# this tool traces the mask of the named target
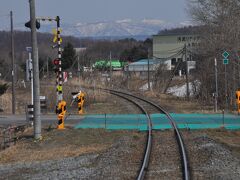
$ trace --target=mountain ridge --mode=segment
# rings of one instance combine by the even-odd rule
[[[169,29],[173,28],[182,27],[186,25],[190,25],[190,23],[188,22],[173,23],[164,21],[159,19],[147,19],[139,20],[125,19],[121,19],[123,20],[110,21],[106,21],[87,23],[82,23],[80,22],[73,24],[62,23],[62,27],[63,31],[62,33],[63,35],[79,37],[80,38],[88,38],[86,37],[95,38],[99,38],[103,37],[107,38],[114,37],[131,37],[144,36],[148,37],[158,33],[160,31],[165,29]],[[39,31],[42,32],[52,32],[52,28],[55,26],[52,24],[41,22],[41,27]],[[15,29],[25,30],[26,28],[24,29],[20,27],[18,27]]]

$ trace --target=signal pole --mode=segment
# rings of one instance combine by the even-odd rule
[[[214,65],[215,63],[215,89],[216,87],[215,94],[214,98],[215,96],[215,109],[214,107],[216,113],[218,109],[218,79],[217,64],[217,60],[215,57],[214,61],[215,61]]]
[[[10,19],[11,23],[10,21],[11,27],[11,50],[12,66],[12,114],[15,114],[16,105],[15,104],[15,59],[14,55],[15,57],[14,48],[14,41],[13,26],[13,14],[11,10],[10,13]]]
[[[147,74],[148,80],[148,91],[150,91],[150,66],[149,68],[150,64],[149,60],[150,58],[150,50],[148,47],[148,70]]]
[[[35,0],[29,0],[30,8],[30,15],[31,33],[32,52],[33,71],[33,86],[34,104],[34,138],[36,139],[40,139],[42,138],[41,133],[41,128],[40,109],[40,101],[39,97],[40,93],[39,82],[39,72],[38,53],[37,40],[36,25],[35,6]]]
[[[189,102],[189,73],[188,69],[189,69],[188,65],[187,54],[186,44],[185,43],[184,48],[185,59],[186,65],[186,91],[187,99]]]
[[[225,63],[224,65],[224,72],[225,70],[224,74],[225,88],[225,110],[229,109],[228,108],[228,97],[226,96],[228,96],[227,92],[228,94],[227,89],[227,68]]]
[[[111,50],[109,55],[110,63],[110,85],[112,81],[112,55]]]
[[[80,88],[80,67],[79,56],[79,52],[77,58],[78,62],[78,65],[77,70],[78,68],[77,72],[78,70],[78,83]]]

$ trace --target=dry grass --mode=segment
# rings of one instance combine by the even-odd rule
[[[46,160],[50,160],[59,159],[67,157],[73,157],[88,153],[92,153],[101,151],[106,149],[108,145],[97,145],[95,144],[87,146],[80,147],[78,146],[71,145],[60,147],[54,147],[46,149],[44,148],[39,148],[39,150],[36,149],[28,146],[28,149],[26,149],[26,143],[24,142],[19,142],[18,144],[9,148],[4,151],[0,152],[0,162],[3,164],[7,163],[20,162],[29,162]]]
[[[113,143],[123,135],[127,135],[138,136],[138,133],[134,132],[122,131],[118,131],[108,132],[102,129],[88,129],[84,130],[67,128],[64,130],[58,130],[49,128],[42,131],[43,136],[43,140],[35,142],[32,137],[33,129],[27,129],[19,138],[15,146],[12,146],[0,152],[0,164],[3,164],[17,162],[27,162],[49,160],[56,159],[60,159],[66,157],[75,157],[83,154],[90,153],[98,153],[103,151],[110,147]]]
[[[12,95],[8,92],[0,96],[0,107],[6,114],[11,113],[12,109],[11,105],[12,101]]]
[[[107,87],[109,85],[101,75],[102,74],[97,74],[90,75],[80,79],[76,78],[69,79],[66,83],[63,84],[63,91],[64,99],[67,103],[67,111],[73,114],[77,113],[77,104],[73,103],[71,107],[72,97],[72,92],[77,92],[81,90],[85,92],[86,98],[84,109],[89,111],[91,105],[92,106],[99,105],[100,109],[103,103],[109,102],[109,96],[96,88],[99,87]],[[145,95],[152,98],[157,101],[164,107],[175,112],[182,113],[190,113],[194,112],[205,113],[213,113],[213,107],[209,106],[205,106],[193,99],[188,102],[185,98],[180,98],[169,95],[161,94],[158,92],[150,91],[145,93]],[[47,97],[47,102],[48,112],[54,113],[56,104],[56,89],[55,78],[41,81],[41,87],[40,94]],[[30,101],[30,87],[27,87],[27,89],[16,89],[17,95],[17,113],[25,113],[25,107]],[[135,76],[132,76],[128,83],[130,91],[138,91],[140,87],[147,83],[147,81]],[[0,97],[1,107],[4,111],[4,113],[11,113],[11,92],[9,92],[4,95]],[[119,77],[113,77],[112,83],[120,87],[127,85],[125,77]],[[175,78],[171,85],[182,84],[184,80],[180,79],[176,80]],[[89,88],[87,87],[96,87],[94,88]]]
[[[158,102],[163,107],[167,108],[167,109],[177,113],[214,113],[213,108],[214,107],[203,105],[196,100],[194,99],[190,99],[188,102],[185,98],[181,98],[170,95],[157,93],[153,91],[149,91],[144,93],[145,96],[150,98]]]

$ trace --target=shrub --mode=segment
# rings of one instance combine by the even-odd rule
[[[8,86],[5,82],[5,84],[0,84],[0,96],[5,93],[8,88]]]

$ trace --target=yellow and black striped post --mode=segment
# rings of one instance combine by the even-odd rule
[[[57,82],[56,80],[57,89],[56,87],[57,95],[57,107],[56,107],[58,110],[58,129],[63,129],[64,127],[64,118],[66,110],[66,106],[66,102],[64,101],[63,100],[63,90],[62,83],[63,85],[63,80],[62,65],[61,67],[62,61],[61,62],[62,56],[61,42],[60,29],[60,20],[59,16],[56,17],[57,27],[57,39],[58,57],[58,62],[59,60],[58,67],[58,71],[56,72],[57,76]],[[65,108],[64,112],[63,110],[62,112],[62,106],[64,106]]]
[[[56,92],[57,90],[57,103],[59,103],[62,99],[63,101],[62,81],[63,82],[62,73],[62,69],[61,65],[63,63],[61,62],[62,54],[61,43],[60,38],[61,40],[60,33],[60,20],[59,16],[56,17],[57,25],[57,40],[58,56],[58,69],[56,73],[57,75],[57,79],[56,83],[57,87]]]
[[[57,96],[56,105],[56,114],[58,114],[58,129],[64,129],[64,118],[66,111],[66,103],[63,99],[63,80],[62,63],[62,50],[61,45],[62,39],[60,35],[61,32],[60,27],[60,20],[59,16],[56,16],[56,18],[42,17],[37,18],[37,20],[48,21],[56,21],[57,23],[57,30],[56,28],[57,34],[57,42],[58,54],[58,58],[54,60],[56,62],[54,62],[56,70],[56,92]],[[64,110],[62,109],[64,106]]]

